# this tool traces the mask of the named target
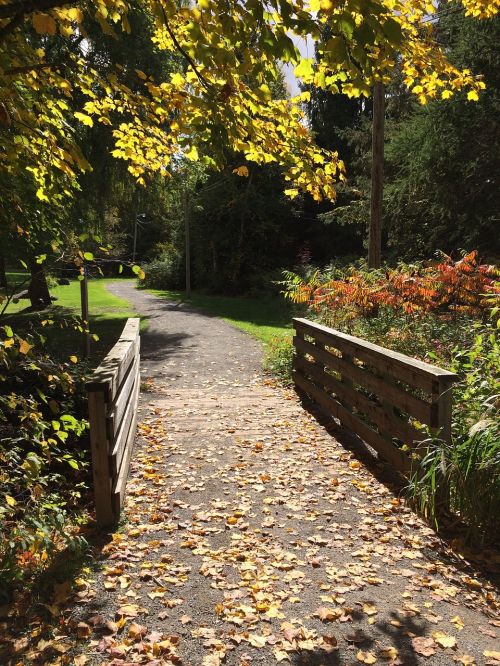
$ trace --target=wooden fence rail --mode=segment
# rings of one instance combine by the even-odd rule
[[[136,318],[129,318],[118,341],[105,358],[86,385],[88,397],[95,505],[97,522],[101,526],[110,526],[118,520],[123,503],[128,472],[136,431],[137,408],[140,385],[140,339],[139,334],[140,320]]]
[[[296,386],[371,446],[400,472],[407,474],[412,471],[414,452],[419,458],[424,451],[422,442],[428,435],[418,428],[418,424],[429,426],[431,430],[447,441],[451,439],[451,387],[457,376],[453,373],[305,319],[294,319],[295,336],[294,379]]]

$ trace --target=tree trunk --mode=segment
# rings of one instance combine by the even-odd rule
[[[48,306],[52,303],[47,283],[44,269],[42,265],[38,264],[34,259],[29,262],[29,267],[31,274],[31,281],[28,289],[28,293],[31,303],[32,308],[36,309],[40,309]]]
[[[378,82],[374,84],[373,95],[373,117],[372,140],[372,162],[371,185],[371,211],[369,235],[368,264],[369,268],[379,268],[381,264],[383,185],[384,172],[383,168],[384,158],[384,85]]]
[[[6,273],[5,257],[2,255],[0,255],[0,288],[8,289],[8,283]]]

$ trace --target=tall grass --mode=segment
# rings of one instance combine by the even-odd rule
[[[460,375],[461,379],[454,389],[454,404],[452,428],[452,443],[448,444],[437,438],[430,440],[427,454],[422,461],[419,472],[411,480],[409,492],[421,512],[437,524],[440,513],[440,503],[444,498],[449,508],[467,527],[468,540],[482,544],[497,539],[500,532],[500,349],[496,322],[492,322],[477,325],[475,339],[469,349],[455,352],[452,369]]]

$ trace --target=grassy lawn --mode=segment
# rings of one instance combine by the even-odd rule
[[[27,311],[28,301],[24,299],[15,304],[10,304],[5,314],[0,320],[0,325],[9,323],[17,332],[29,330],[32,325],[48,319],[54,320],[54,326],[37,327],[47,339],[47,347],[52,353],[61,358],[74,354],[79,356],[82,345],[82,334],[69,327],[64,327],[64,322],[75,316],[79,316],[81,311],[80,298],[80,281],[74,280],[69,285],[50,288],[51,295],[57,298],[53,306],[44,310],[35,312]],[[91,361],[95,366],[118,339],[126,319],[138,315],[129,302],[110,293],[105,286],[113,280],[103,279],[89,280],[89,306],[91,331],[99,336],[99,340],[91,343],[92,356]]]
[[[188,303],[208,313],[219,317],[233,326],[246,332],[267,345],[276,337],[282,337],[292,332],[291,320],[294,315],[293,306],[281,298],[252,298],[211,295],[194,292],[189,300],[185,298],[185,292],[156,290],[147,290],[155,295],[172,300],[176,300]]]

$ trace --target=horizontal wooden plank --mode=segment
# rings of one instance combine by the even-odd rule
[[[129,438],[129,434],[131,426],[135,419],[137,412],[138,401],[140,386],[140,375],[136,372],[135,382],[129,395],[129,401],[121,424],[115,439],[112,443],[110,454],[110,469],[112,478],[116,479],[119,474],[123,460],[126,455],[126,449]]]
[[[107,427],[110,440],[115,441],[117,433],[120,427],[128,405],[130,401],[130,396],[134,388],[139,370],[140,358],[137,354],[133,363],[130,365],[128,373],[125,378],[113,403],[109,409],[109,414],[107,418],[108,423]]]
[[[293,376],[296,385],[329,413],[340,420],[343,425],[354,432],[362,439],[376,450],[379,454],[396,468],[396,469],[404,474],[409,474],[413,466],[412,462],[408,456],[391,442],[378,433],[349,411],[335,399],[324,392],[303,376],[300,371],[294,371]]]
[[[406,421],[400,418],[396,414],[388,412],[382,405],[378,404],[349,385],[340,381],[328,374],[317,365],[311,363],[305,359],[298,357],[295,366],[305,375],[311,378],[316,385],[322,386],[335,393],[340,402],[346,402],[350,409],[355,408],[366,416],[378,427],[380,431],[384,431],[408,446],[412,447],[421,442],[427,435],[413,427]]]
[[[88,392],[100,391],[104,393],[108,404],[114,400],[121,384],[136,356],[137,342],[130,340],[120,341],[116,344],[93,374],[86,386]]]
[[[126,486],[131,458],[134,447],[137,427],[137,407],[134,411],[134,415],[128,435],[127,441],[125,446],[124,453],[118,476],[113,486],[112,495],[112,503],[114,514],[118,517],[122,508],[125,496]]]
[[[293,326],[302,334],[310,335],[320,342],[351,354],[357,358],[368,363],[372,363],[379,371],[389,373],[396,379],[406,382],[412,386],[424,389],[430,393],[434,388],[436,380],[446,378],[451,382],[457,378],[455,374],[443,369],[361,339],[301,318],[293,318]]]
[[[299,353],[311,355],[316,360],[320,361],[330,368],[340,373],[360,386],[374,393],[397,408],[413,417],[420,422],[430,425],[435,417],[435,406],[408,393],[400,387],[373,374],[368,370],[335,355],[328,351],[300,338],[294,337],[294,346]]]
[[[86,384],[87,392],[100,391],[105,393],[107,402],[110,403],[115,399],[119,388],[127,374],[130,366],[139,350],[139,332],[140,320],[137,318],[130,318],[127,321],[120,338],[99,366],[94,372],[91,378]]]

